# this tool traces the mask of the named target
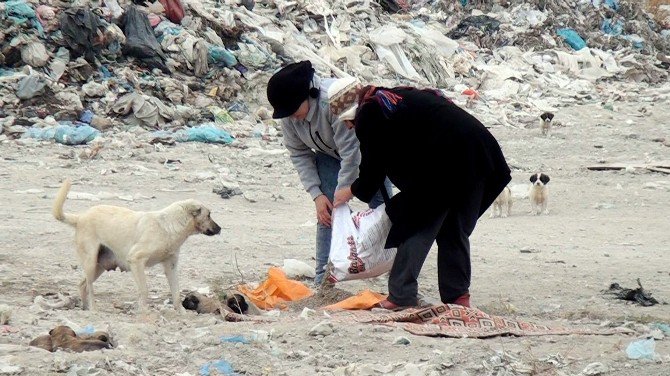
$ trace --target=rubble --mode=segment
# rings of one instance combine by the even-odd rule
[[[344,3],[268,1],[259,6],[251,2],[184,1],[162,0],[146,8],[128,0],[98,2],[80,1],[68,5],[53,1],[16,0],[5,3],[0,21],[5,27],[0,43],[4,65],[0,87],[3,97],[4,116],[12,116],[29,126],[35,122],[24,115],[26,106],[42,108],[58,121],[76,119],[86,108],[96,108],[96,115],[113,123],[144,127],[150,130],[199,126],[212,118],[202,108],[210,106],[226,109],[236,101],[250,108],[265,104],[263,83],[276,68],[289,61],[311,59],[321,74],[337,76],[354,75],[366,81],[384,84],[406,84],[437,87],[458,100],[464,87],[477,95],[469,97],[468,106],[477,106],[485,121],[494,126],[520,126],[537,112],[561,104],[549,99],[570,92],[593,101],[606,92],[595,88],[605,85],[616,91],[628,90],[630,81],[657,84],[667,80],[670,39],[662,16],[656,23],[653,15],[664,14],[665,7],[654,7],[652,15],[637,2],[577,2],[571,9],[566,2],[545,1],[475,2],[381,2],[381,6],[367,7],[358,3]],[[261,121],[250,113],[242,113],[234,120]],[[50,105],[28,102],[53,95]],[[505,98],[524,104],[517,108]],[[115,131],[109,123],[98,128]],[[41,71],[25,73],[24,66]],[[180,111],[171,105],[185,106]],[[581,38],[577,45],[570,41]]]

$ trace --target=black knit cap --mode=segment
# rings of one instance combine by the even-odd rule
[[[314,69],[310,61],[303,61],[295,63],[289,64],[273,75],[270,79],[267,86],[267,97],[274,110],[272,118],[279,119],[288,117],[295,113],[303,102],[309,96],[310,86],[314,73]]]

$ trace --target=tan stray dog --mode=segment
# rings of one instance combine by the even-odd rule
[[[548,206],[549,190],[547,186],[550,180],[549,176],[543,173],[532,174],[529,180],[532,184],[530,188],[529,195],[531,206],[531,213],[538,215],[542,213],[544,214],[548,214]]]
[[[491,211],[490,218],[499,217],[505,218],[511,215],[511,211],[513,203],[512,196],[510,188],[506,186],[502,191],[497,197],[493,203]]]
[[[56,219],[75,227],[75,239],[78,257],[83,268],[84,278],[80,284],[80,292],[84,308],[94,310],[93,291],[92,284],[103,272],[118,269],[122,271],[131,271],[139,292],[139,311],[146,310],[148,295],[145,268],[162,263],[168,281],[175,310],[181,311],[177,273],[177,265],[180,247],[189,236],[200,233],[210,236],[220,233],[221,227],[211,219],[209,210],[196,200],[187,200],[176,202],[159,211],[149,212],[140,212],[121,207],[106,205],[94,206],[79,214],[63,213],[63,205],[72,183],[66,179],[56,196],[53,208],[53,214]]]
[[[96,332],[90,335],[86,335],[78,336],[70,327],[64,326],[58,326],[49,331],[49,335],[45,335],[38,337],[30,342],[30,346],[38,347],[54,353],[58,349],[69,350],[76,352],[93,351],[112,347],[108,334],[104,332]]]

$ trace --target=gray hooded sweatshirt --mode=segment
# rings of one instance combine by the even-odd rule
[[[321,183],[317,170],[315,160],[316,152],[324,153],[341,161],[341,168],[338,174],[338,182],[336,190],[348,187],[357,178],[360,159],[359,143],[354,131],[347,128],[343,122],[337,120],[330,110],[327,91],[335,79],[320,79],[316,74],[313,79],[315,87],[320,88],[320,94],[318,98],[308,98],[309,104],[309,111],[305,119],[301,121],[290,118],[284,118],[281,122],[283,132],[284,144],[288,150],[293,164],[305,189],[313,199],[322,194],[320,187]]]

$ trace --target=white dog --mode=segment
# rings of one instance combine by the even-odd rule
[[[506,186],[502,191],[497,197],[493,203],[491,211],[490,218],[499,217],[505,218],[511,215],[511,210],[513,203],[512,195],[510,188]]]
[[[531,212],[537,215],[541,213],[548,214],[548,207],[547,209],[549,193],[547,185],[551,179],[546,174],[538,173],[531,175],[530,180],[532,184],[530,188],[529,194],[531,205]]]
[[[180,247],[189,236],[200,233],[210,236],[220,233],[221,227],[211,219],[209,210],[196,200],[186,200],[177,202],[159,211],[149,212],[138,212],[121,207],[106,205],[94,206],[79,214],[63,213],[63,206],[72,183],[66,179],[56,196],[53,208],[53,214],[56,219],[75,227],[75,239],[78,256],[84,272],[84,278],[80,284],[80,292],[84,308],[94,310],[93,290],[92,284],[103,272],[118,269],[122,271],[131,271],[138,288],[139,296],[139,311],[145,311],[147,303],[148,293],[145,268],[162,263],[168,281],[175,309],[181,311],[177,273],[177,265]]]

